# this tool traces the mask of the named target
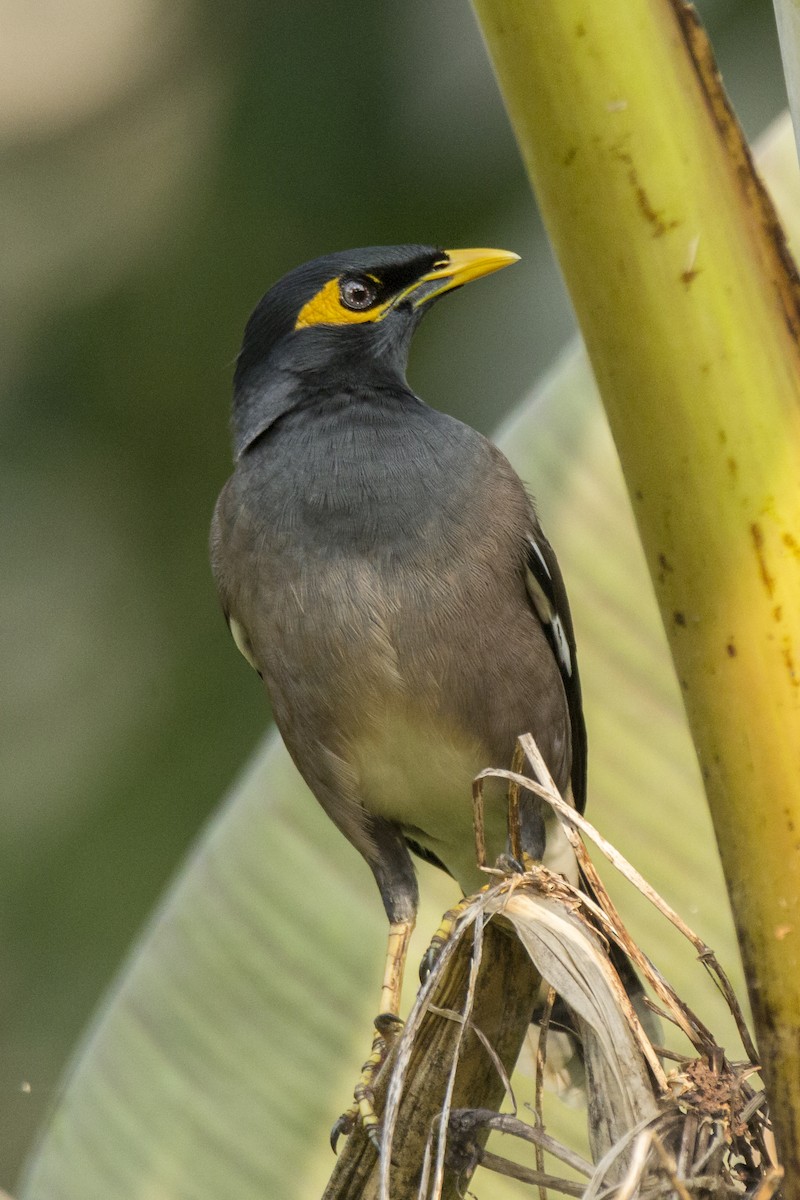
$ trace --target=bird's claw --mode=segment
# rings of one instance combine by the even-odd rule
[[[434,937],[424,954],[420,962],[419,971],[419,977],[421,985],[425,983],[433,970],[442,948],[443,943],[435,937]]]
[[[496,864],[494,864],[498,871],[503,871],[503,875],[525,875],[529,871],[535,868],[537,860],[528,854],[523,852],[521,858],[518,858],[513,854],[506,853],[499,856]]]
[[[475,897],[466,895],[459,903],[443,914],[442,920],[420,962],[419,975],[421,983],[425,983],[433,970],[442,950],[451,937],[455,925],[458,919]],[[487,884],[476,894],[481,894],[487,890]]]
[[[397,1014],[386,1012],[378,1014],[374,1022],[375,1033],[370,1054],[362,1067],[361,1074],[354,1090],[354,1103],[336,1120],[331,1131],[329,1143],[336,1154],[338,1141],[342,1135],[349,1137],[359,1119],[366,1134],[376,1151],[381,1152],[381,1127],[379,1118],[375,1111],[373,1084],[383,1065],[394,1042],[402,1030],[404,1022]]]
[[[332,1150],[336,1155],[339,1138],[342,1136],[348,1137],[355,1126],[356,1119],[358,1110],[354,1105],[344,1113],[340,1115],[334,1124],[330,1132],[330,1144]]]
[[[398,1015],[391,1012],[385,1012],[377,1015],[374,1021],[374,1027],[379,1038],[383,1039],[386,1044],[384,1048],[384,1059],[391,1043],[401,1033],[404,1026],[404,1020]],[[375,1049],[376,1037],[373,1042],[373,1053]]]
[[[509,853],[503,853],[496,859],[496,869],[508,875],[524,874],[526,870],[525,863]]]

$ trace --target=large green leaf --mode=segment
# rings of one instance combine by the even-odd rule
[[[372,884],[357,857],[319,813],[277,740],[271,737],[214,820],[146,932],[79,1053],[23,1188],[23,1195],[47,1197],[235,1197],[301,1194],[310,1149],[322,1145],[337,1091],[347,1100],[343,1064],[358,1061],[356,1026],[365,1001],[363,984],[376,972],[383,922],[373,903]]]

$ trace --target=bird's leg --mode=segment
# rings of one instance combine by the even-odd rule
[[[380,1000],[380,1010],[374,1021],[375,1032],[369,1057],[364,1063],[354,1091],[354,1102],[335,1124],[331,1132],[331,1145],[335,1152],[339,1136],[350,1134],[359,1117],[367,1135],[376,1148],[380,1149],[380,1122],[374,1108],[373,1084],[403,1026],[403,1022],[399,1015],[404,970],[411,936],[415,925],[414,919],[390,923],[386,957]]]
[[[475,897],[487,891],[492,884],[488,883],[477,892],[463,898],[454,906],[446,911],[421,960],[419,969],[420,981],[424,983],[433,969],[441,951],[452,935],[454,927],[459,918]],[[519,858],[512,853],[506,853],[499,856],[492,874],[517,875],[531,870],[536,861],[526,852],[518,850]],[[519,834],[514,838],[512,845],[519,845]]]
[[[457,920],[476,896],[486,891],[490,885],[487,884],[477,893],[464,897],[454,906],[445,912],[438,928],[431,939],[430,943],[421,960],[419,971],[420,981],[424,983],[433,969],[441,951],[451,936]]]
[[[400,1021],[399,1015],[403,978],[410,940],[415,926],[415,919],[391,923],[389,932],[383,981],[381,990],[380,1007],[380,1016],[392,1016],[396,1021]]]
[[[531,869],[537,861],[523,847],[523,820],[520,802],[520,785],[513,779],[509,782],[507,802],[508,851],[498,857],[493,873],[521,874]],[[449,939],[457,920],[475,896],[465,896],[460,902],[445,913],[420,963],[420,979],[423,984],[431,972],[442,949]],[[478,787],[473,794],[473,816],[475,829],[477,857],[480,866],[486,870],[486,849],[485,845],[482,788]],[[512,762],[512,770],[519,775],[522,771],[525,760],[521,746],[517,744]],[[491,884],[485,884],[478,894],[486,891]]]
[[[526,873],[543,861],[546,843],[544,819],[540,802],[528,796],[527,801],[522,798],[520,785],[515,777],[524,774],[527,759],[519,739],[515,746],[511,764],[512,777],[509,781],[507,796],[507,829],[508,833],[507,852],[498,858],[496,867],[510,874]]]

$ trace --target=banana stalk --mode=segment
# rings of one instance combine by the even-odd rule
[[[800,378],[798,281],[781,230],[720,84],[708,43],[692,9],[674,0],[473,0],[525,162],[569,287],[614,434],[670,644],[703,774],[741,946],[781,1159],[787,1173],[785,1196],[800,1197]],[[680,855],[680,829],[669,852]]]

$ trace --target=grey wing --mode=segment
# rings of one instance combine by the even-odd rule
[[[542,531],[536,518],[532,513],[532,526],[528,538],[526,561],[526,585],[531,602],[556,660],[566,695],[571,728],[572,749],[571,780],[574,801],[577,810],[583,812],[586,802],[588,744],[584,718],[574,630],[565,586],[556,555]]]

